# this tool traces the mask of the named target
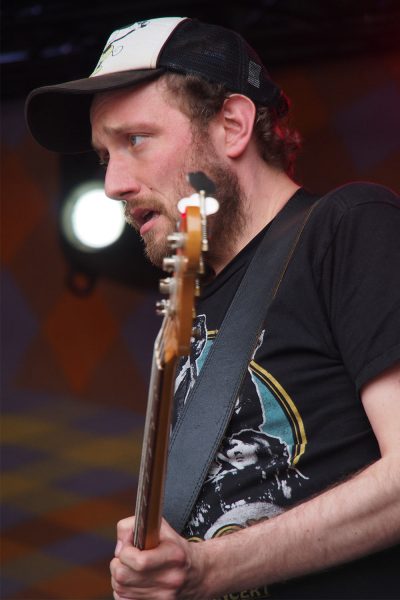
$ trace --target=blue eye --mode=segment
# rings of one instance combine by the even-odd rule
[[[136,146],[138,145],[144,140],[145,136],[142,135],[132,134],[129,137],[129,141],[132,146]]]

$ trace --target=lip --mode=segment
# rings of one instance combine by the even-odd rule
[[[136,208],[130,211],[131,216],[137,225],[139,232],[142,237],[153,227],[156,221],[159,217],[160,213],[149,208]],[[153,213],[151,217],[152,218],[148,218],[149,213]]]
[[[142,237],[152,228],[160,216],[160,214],[155,212],[153,217],[141,226],[139,232]]]

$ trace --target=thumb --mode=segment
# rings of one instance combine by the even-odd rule
[[[160,538],[162,539],[169,540],[176,540],[176,539],[181,537],[178,532],[171,527],[167,521],[163,518],[162,518],[160,534]]]
[[[115,556],[118,557],[122,547],[128,544],[132,544],[133,538],[133,532],[135,517],[129,517],[119,521],[117,524],[117,542],[115,550]]]

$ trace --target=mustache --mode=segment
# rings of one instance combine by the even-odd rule
[[[124,217],[127,223],[134,227],[137,231],[138,225],[135,220],[131,213],[137,209],[145,209],[149,211],[154,212],[161,214],[168,214],[163,203],[155,198],[150,197],[148,198],[144,198],[133,201],[124,201],[123,203]]]

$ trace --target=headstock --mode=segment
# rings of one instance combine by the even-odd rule
[[[189,354],[194,312],[194,298],[199,287],[198,278],[204,271],[203,253],[208,250],[207,231],[207,201],[214,201],[212,213],[218,209],[217,200],[205,197],[216,189],[213,182],[200,172],[187,174],[190,184],[199,192],[188,198],[184,198],[177,204],[181,215],[178,230],[168,237],[169,247],[176,253],[163,259],[163,270],[172,274],[160,282],[160,292],[170,295],[168,299],[161,300],[157,305],[158,313],[163,315],[166,321],[163,336],[163,344],[164,360],[168,361],[173,357]]]
[[[172,275],[160,281],[160,292],[170,295],[168,299],[161,300],[157,307],[159,314],[164,315],[167,320],[164,335],[164,353],[165,361],[169,360],[174,356],[187,355],[190,350],[194,305],[194,300],[196,289],[196,280],[198,276],[201,262],[201,221],[199,207],[188,206],[185,213],[181,216],[179,230],[170,235],[168,239],[171,248],[175,251],[174,255],[166,257],[163,262],[163,269]]]

